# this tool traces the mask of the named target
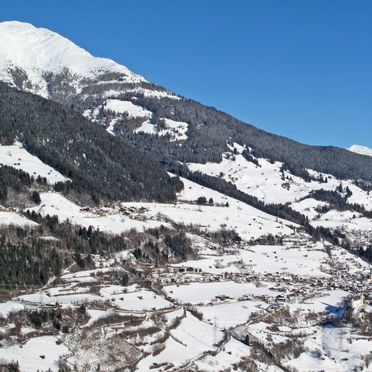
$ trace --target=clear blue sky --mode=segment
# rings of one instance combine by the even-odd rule
[[[69,38],[95,55],[112,58],[152,81],[185,96],[215,107],[266,130],[285,135],[303,142],[322,145],[331,144],[345,147],[354,143],[372,146],[372,1],[366,0],[175,0],[121,0],[113,1],[77,0],[73,1],[41,0],[1,0],[1,20],[18,20],[49,28]]]

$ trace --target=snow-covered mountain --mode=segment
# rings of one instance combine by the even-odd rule
[[[371,181],[372,158],[358,155],[368,153],[370,149],[354,145],[348,150],[329,147],[312,147],[262,131],[215,110],[178,96],[148,81],[109,59],[97,58],[57,33],[25,23],[17,22],[2,22],[0,26],[0,79],[18,89],[31,92],[66,105],[91,120],[105,127],[109,133],[127,140],[141,152],[159,162],[169,171],[174,172],[232,197],[249,202],[267,211],[265,204],[287,205],[304,215],[312,216],[314,226],[336,227],[354,231],[357,220],[351,221],[341,214],[337,223],[328,221],[328,214],[341,206],[334,199],[320,210],[319,204],[327,202],[333,192],[348,200],[342,208],[349,209],[352,215],[362,218],[372,210]],[[309,206],[303,199],[312,198],[314,191],[319,196],[322,190],[328,193],[310,207],[303,209],[304,205]],[[86,161],[82,154],[76,154],[75,162],[80,164]],[[351,204],[358,204],[363,210],[352,209]],[[369,225],[363,222],[363,232],[368,231]]]
[[[372,156],[372,148],[370,148],[366,146],[358,145],[354,144],[348,148],[348,150],[358,154]]]
[[[108,73],[117,73],[123,81],[129,83],[136,83],[145,82],[144,78],[131,72],[125,67],[109,59],[94,57],[86,51],[60,35],[44,28],[37,28],[31,24],[14,21],[0,23],[0,79],[18,86],[22,81],[22,86],[27,90],[34,92],[45,97],[49,96],[47,80],[47,76],[51,74],[58,76],[68,76],[76,85],[76,89],[79,89],[77,82],[83,83],[84,79],[93,79]]]
[[[97,58],[56,33],[21,22],[0,22],[0,127],[0,335],[0,370],[105,371],[119,370],[154,371],[262,371],[369,370],[371,349],[370,263],[372,258],[372,159],[352,152],[361,148],[312,147],[262,131],[216,110],[174,94],[108,59]]]
[[[272,161],[282,161],[292,169],[300,170],[309,169],[332,174],[338,177],[372,180],[370,172],[371,161],[354,156],[346,150],[328,147],[319,147],[307,146],[285,138],[267,133],[208,107],[180,97],[132,72],[111,60],[95,57],[65,38],[54,32],[25,23],[17,22],[2,22],[0,26],[0,79],[17,88],[34,93],[63,104],[104,126],[110,133],[123,136],[142,151],[150,151],[149,155],[164,163],[175,165],[179,162],[201,163],[220,161],[227,149],[226,142],[236,142],[251,149],[263,157]]]

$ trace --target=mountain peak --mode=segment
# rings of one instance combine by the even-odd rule
[[[348,150],[353,152],[356,153],[363,155],[371,156],[372,158],[372,148],[365,146],[354,144],[348,148]]]
[[[47,96],[46,90],[43,81],[43,76],[47,73],[58,74],[67,70],[71,74],[79,78],[94,77],[103,73],[118,73],[124,76],[127,83],[138,83],[146,80],[143,77],[135,74],[125,67],[117,63],[110,59],[95,57],[69,40],[57,33],[44,28],[40,28],[36,27],[31,24],[15,21],[7,21],[0,23],[0,79],[11,83],[14,79],[14,71],[20,71],[26,75],[31,84],[40,88],[38,94]]]

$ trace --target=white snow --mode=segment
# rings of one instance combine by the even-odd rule
[[[112,315],[115,314],[113,311],[105,310],[100,310],[88,309],[87,312],[90,318],[89,321],[81,328],[86,328],[91,326],[95,324],[98,320],[103,319]]]
[[[250,353],[251,348],[243,343],[233,338],[231,338],[225,345],[222,349],[216,356],[208,355],[201,359],[195,361],[195,365],[202,371],[214,372],[217,371],[228,371],[232,365],[239,362],[243,357],[247,357]],[[269,369],[265,370],[269,372]]]
[[[307,196],[311,191],[321,189],[334,191],[342,182],[343,187],[348,186],[353,193],[352,199],[350,201],[365,205],[367,209],[372,208],[371,196],[359,188],[354,185],[352,180],[341,181],[333,176],[328,174],[321,174],[307,168],[308,173],[317,178],[322,177],[329,181],[323,182],[316,181],[306,182],[301,178],[293,175],[287,171],[281,172],[282,162],[276,162],[272,163],[266,159],[258,158],[259,166],[247,160],[240,153],[243,147],[235,143],[234,146],[237,150],[237,154],[230,152],[223,153],[222,162],[201,164],[197,163],[189,163],[188,166],[192,171],[197,171],[223,179],[236,185],[237,188],[243,192],[256,197],[266,203],[284,204],[297,202]]]
[[[147,120],[143,122],[140,127],[136,128],[134,132],[137,133],[145,133],[155,135],[157,134],[157,126],[153,124],[148,120]]]
[[[177,223],[183,223],[187,225],[197,225],[206,230],[215,231],[219,230],[223,227],[227,229],[234,229],[244,239],[256,238],[271,233],[275,235],[282,235],[291,234],[296,225],[284,220],[278,219],[251,206],[220,193],[197,184],[186,179],[181,178],[185,187],[178,197],[179,203],[175,204],[145,203],[140,204],[148,209],[147,216],[152,219],[157,219],[159,214],[167,217]],[[199,196],[205,196],[208,201],[211,197],[216,205],[212,206],[201,206],[194,203]],[[139,206],[140,203],[122,203],[123,206]],[[229,206],[225,206],[227,202]]]
[[[150,228],[159,227],[161,224],[166,225],[168,224],[153,220],[135,220],[114,211],[105,215],[99,215],[92,212],[83,211],[80,207],[67,199],[59,193],[51,192],[40,194],[41,202],[40,206],[28,209],[44,216],[48,215],[52,216],[57,215],[60,221],[68,221],[73,224],[79,225],[87,228],[92,226],[103,231],[115,234],[119,234],[125,231],[128,231],[133,228],[141,231],[146,228]]]
[[[366,146],[358,145],[354,144],[348,148],[349,151],[363,155],[372,156],[372,148],[370,148]]]
[[[102,301],[100,296],[88,293],[81,293],[61,294],[57,293],[55,294],[47,295],[45,291],[44,291],[40,293],[35,293],[18,297],[18,300],[26,303],[27,304],[36,304],[34,305],[46,304],[55,305],[56,303],[66,305],[70,305],[81,304],[87,302],[98,301]]]
[[[363,231],[368,232],[372,231],[372,220],[366,217],[362,217],[359,213],[348,211],[344,211],[330,210],[319,218],[312,220],[311,223],[314,226],[322,226],[332,228],[343,228],[349,231],[357,231],[361,232]]]
[[[244,250],[240,249],[233,254],[227,254],[220,256],[209,256],[205,255],[204,258],[197,260],[192,260],[179,264],[173,266],[179,267],[184,266],[196,268],[200,269],[204,272],[213,274],[234,273],[249,273],[253,272],[261,274],[270,273],[292,274],[296,275],[318,277],[326,277],[329,275],[322,271],[322,266],[328,265],[328,256],[322,243],[317,243],[313,245],[302,245],[294,246],[280,245],[276,246],[264,245],[256,245]]]
[[[0,227],[8,226],[12,225],[22,227],[34,227],[38,225],[38,224],[30,220],[25,217],[20,215],[15,212],[4,211],[0,211]]]
[[[162,129],[158,131],[158,135],[162,136],[167,135],[171,136],[170,140],[171,142],[176,141],[183,141],[187,139],[188,123],[171,120],[172,119],[163,118],[162,120],[163,120],[165,125],[165,129]]]
[[[151,310],[168,308],[173,306],[173,304],[151,291],[141,288],[133,292],[125,293],[119,293],[107,295],[104,291],[101,291],[104,300],[109,300],[112,306],[114,306],[122,310],[135,311],[147,311]]]
[[[43,28],[38,28],[28,23],[24,23],[15,21],[9,21],[0,23],[0,79],[6,81],[11,82],[11,77],[9,73],[9,68],[16,68],[21,69],[26,72],[33,85],[33,89],[37,94],[47,97],[48,93],[46,83],[42,75],[47,72],[60,73],[65,69],[69,70],[70,74],[79,79],[90,77],[94,77],[101,73],[108,72],[116,72],[125,75],[125,82],[134,83],[144,82],[144,78],[131,72],[124,66],[120,65],[109,59],[93,57],[90,53],[79,47],[69,40],[54,32]]]
[[[5,318],[8,317],[10,313],[21,311],[25,309],[25,305],[15,301],[6,301],[8,302],[0,303],[0,319],[1,317]]]
[[[353,204],[354,203],[360,204],[366,208],[366,210],[372,210],[372,192],[368,193],[358,187],[354,185],[349,185],[350,191],[351,189],[352,195],[348,198],[348,202]]]
[[[85,283],[94,282],[96,281],[95,276],[101,274],[111,271],[110,270],[109,268],[101,268],[99,269],[87,270],[70,273],[68,271],[63,275],[61,277],[62,280],[72,283]]]
[[[284,365],[298,370],[311,372],[315,370],[319,370],[343,372],[347,372],[356,370],[365,371],[371,371],[366,365],[365,356],[372,352],[372,343],[368,337],[360,335],[354,332],[352,328],[348,326],[340,327],[335,327],[331,325],[327,325],[322,327],[311,328],[312,333],[312,337],[305,340],[304,344],[306,351],[297,358],[289,361]]]
[[[223,335],[221,331],[216,329],[212,326],[200,321],[189,313],[187,313],[187,317],[182,320],[180,325],[176,329],[170,330],[171,336],[167,340],[165,344],[165,349],[156,356],[151,355],[141,360],[137,366],[138,370],[143,371],[149,370],[153,363],[162,363],[164,362],[173,363],[175,367],[179,367],[208,350],[212,350],[217,349],[212,345],[214,344],[222,339]]]
[[[176,121],[170,119],[164,118],[159,119],[163,121],[164,125],[164,129],[159,129],[157,125],[153,124],[148,120],[144,121],[141,126],[135,129],[135,133],[145,133],[155,135],[164,136],[168,135],[170,142],[183,141],[187,139],[188,123]]]
[[[339,372],[343,371],[337,363],[328,358],[321,359],[313,356],[310,352],[303,352],[297,359],[293,359],[287,363],[288,366],[297,370],[300,368],[301,372],[326,371],[335,371]]]
[[[218,177],[222,174],[223,179],[236,185],[238,189],[267,203],[284,203],[298,200],[308,194],[308,189],[303,180],[297,177],[292,177],[294,181],[282,180],[280,169],[282,163],[276,162],[273,164],[264,159],[258,159],[260,167],[248,161],[241,154],[224,153],[221,163],[209,163],[203,164],[189,163],[188,165],[191,171],[199,171],[203,173]],[[289,183],[289,189],[285,186]]]
[[[247,322],[252,314],[258,312],[267,307],[266,303],[262,301],[253,301],[241,301],[230,303],[226,303],[207,306],[198,306],[197,310],[203,314],[203,320],[208,322],[212,324],[216,324],[218,327],[225,328],[235,327],[236,326]]]
[[[275,235],[281,235],[292,234],[295,224],[274,217],[243,203],[219,193],[182,178],[186,188],[179,195],[180,202],[176,204],[150,203],[121,203],[122,207],[144,208],[145,210],[141,219],[135,219],[119,213],[115,210],[108,210],[106,214],[102,216],[92,212],[84,211],[77,205],[71,202],[60,194],[54,192],[40,193],[41,202],[39,206],[28,209],[42,215],[58,216],[60,221],[69,221],[73,224],[87,227],[92,226],[106,232],[118,234],[133,228],[140,230],[157,227],[161,225],[169,226],[168,221],[159,219],[159,215],[164,216],[177,223],[198,225],[202,228],[213,231],[219,230],[223,227],[229,229],[234,229],[245,239],[256,238],[271,233]],[[197,198],[204,195],[208,198],[212,197],[215,203],[220,205],[208,206],[200,206],[194,203]],[[228,208],[224,205],[228,203]]]
[[[305,199],[291,204],[292,209],[293,209],[301,213],[306,216],[310,219],[313,219],[319,215],[319,214],[316,210],[316,208],[327,206],[329,205],[328,203],[311,198],[307,198]]]
[[[105,110],[110,111],[117,113],[126,113],[129,117],[133,118],[138,117],[150,118],[152,116],[152,112],[149,111],[138,105],[134,104],[130,101],[125,101],[113,99],[110,99],[105,102],[104,106],[103,106]]]
[[[155,98],[159,99],[160,98],[169,98],[177,100],[181,99],[182,98],[172,93],[167,91],[151,90],[145,88],[139,87],[127,91],[130,92],[139,93],[144,95],[144,97]]]
[[[0,145],[0,165],[12,167],[23,171],[36,178],[39,176],[47,179],[49,184],[54,184],[58,182],[65,182],[69,180],[69,179],[60,174],[60,173],[51,167],[42,162],[39,158],[30,154],[21,144],[17,143],[13,145],[4,146]]]
[[[312,311],[316,313],[321,313],[325,311],[328,305],[336,307],[342,303],[343,299],[350,294],[346,291],[337,289],[337,290],[328,291],[321,293],[317,296],[307,299],[306,301],[301,303],[289,304],[292,311],[299,309]]]
[[[239,283],[232,281],[222,281],[220,282],[211,282],[201,283],[197,282],[179,286],[175,285],[165,286],[164,289],[168,296],[182,303],[201,304],[207,304],[217,296],[226,295],[234,299],[238,299],[244,296],[269,296],[276,295],[279,293],[264,287],[257,287],[252,283]]]
[[[69,352],[68,348],[64,344],[56,345],[57,338],[53,336],[43,336],[32,338],[23,345],[19,345],[0,348],[0,359],[4,359],[8,361],[18,361],[21,372],[34,372],[38,370],[42,370],[45,371],[49,369],[53,371],[58,371],[58,361],[59,357]],[[45,356],[44,360],[39,356]]]

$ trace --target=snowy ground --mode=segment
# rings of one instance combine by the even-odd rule
[[[200,370],[205,371],[211,372],[220,371],[230,368],[234,363],[238,363],[242,358],[250,354],[251,348],[233,338],[231,338],[225,345],[217,354],[215,357],[208,355],[194,362],[194,363]]]
[[[222,339],[223,335],[221,331],[210,325],[201,322],[189,313],[186,317],[176,329],[171,331],[171,337],[166,341],[164,350],[155,356],[150,356],[140,361],[137,367],[139,371],[149,370],[154,363],[171,363],[176,367],[181,366],[191,360],[199,356],[206,351],[215,349],[214,345]]]
[[[34,211],[44,216],[48,215],[52,216],[54,215],[58,216],[59,220],[63,222],[68,220],[70,223],[86,227],[92,226],[105,232],[117,234],[134,229],[141,231],[146,228],[154,228],[166,223],[153,220],[139,220],[133,219],[118,213],[118,211],[114,210],[104,215],[100,215],[92,212],[85,211],[80,207],[67,199],[59,193],[51,192],[40,194],[41,200],[41,204],[38,206],[33,208],[29,208],[30,211]]]
[[[261,311],[267,307],[266,303],[262,301],[256,301],[252,300],[250,301],[240,301],[236,302],[219,304],[207,306],[198,306],[197,309],[199,311],[203,314],[203,320],[207,321],[212,324],[214,324],[221,328],[230,328],[247,322],[252,314],[256,313]]]
[[[218,296],[227,296],[236,300],[244,296],[273,296],[280,293],[269,289],[265,286],[259,287],[252,283],[239,283],[232,281],[221,281],[223,282],[192,283],[185,285],[175,285],[165,286],[164,289],[167,295],[182,304],[208,304]]]
[[[32,338],[23,345],[19,345],[7,348],[0,348],[0,358],[9,361],[18,361],[20,368],[22,372],[34,372],[40,370],[45,370],[58,371],[58,358],[68,352],[68,348],[64,344],[57,345],[57,338],[52,336],[44,336],[42,337]]]
[[[38,225],[34,222],[15,212],[4,211],[0,211],[0,227],[8,226],[10,225],[22,227],[33,227]]]
[[[103,360],[99,353],[117,348],[118,355],[136,364],[137,371],[174,369],[179,368],[212,371],[228,368],[251,355],[253,346],[242,342],[232,335],[247,334],[269,348],[285,343],[298,336],[303,344],[303,351],[298,357],[287,357],[281,360],[283,367],[307,371],[321,370],[348,371],[365,365],[365,356],[372,351],[371,340],[348,325],[338,327],[321,325],[322,318],[332,309],[338,309],[350,295],[359,298],[361,290],[366,293],[369,265],[343,249],[325,242],[316,242],[297,225],[270,215],[241,202],[182,178],[185,187],[173,204],[149,203],[123,203],[105,208],[84,208],[55,192],[41,192],[41,204],[28,210],[44,215],[57,215],[59,220],[86,227],[92,226],[107,233],[120,234],[134,228],[140,231],[163,225],[173,229],[176,223],[188,226],[187,237],[191,240],[195,255],[191,259],[162,266],[137,261],[131,251],[116,252],[107,257],[94,256],[95,269],[75,272],[68,267],[55,285],[51,282],[42,289],[25,291],[0,303],[0,335],[8,338],[4,347],[0,348],[0,359],[18,360],[22,371],[57,370],[58,357],[63,356],[78,367]],[[281,179],[280,164],[259,159],[260,167],[246,161],[239,153],[243,148],[236,146],[238,150],[234,160],[227,153],[221,164],[189,165],[194,170],[198,169],[217,176],[222,170],[225,179],[235,183],[240,189],[265,201],[290,202],[293,208],[307,216],[314,226],[340,227],[346,230],[367,234],[372,230],[372,221],[356,213],[331,210],[320,215],[319,208],[329,205],[311,198],[302,199],[312,190],[323,188],[333,190],[340,182],[329,175],[327,184],[314,181],[308,183],[285,172],[285,180]],[[60,309],[71,312],[77,311],[83,303],[86,308],[86,319],[67,336],[61,332],[44,335],[29,325],[21,326],[21,335],[34,335],[20,346],[10,334],[17,329],[12,320],[27,310],[44,309]],[[46,177],[50,183],[68,180],[17,145],[0,147],[0,159],[33,175]],[[146,128],[160,135],[170,134],[171,141],[187,139],[187,123],[165,120],[165,127],[159,131],[149,120],[151,113],[143,111],[133,103],[110,99],[105,104],[105,109],[116,113],[143,117]],[[236,231],[242,239],[241,243],[224,245],[211,239],[208,233],[223,229]],[[4,210],[0,212],[0,225],[37,226],[16,212]],[[349,199],[372,209],[372,197],[345,180],[353,194]],[[130,275],[138,269],[141,279],[128,286],[118,285],[118,274],[125,272],[123,262],[131,267]],[[292,323],[273,328],[276,311],[290,312]],[[275,245],[252,245],[252,240],[269,234],[277,237]],[[260,371],[279,371],[278,367],[255,360]],[[80,332],[90,334],[89,352],[84,350]],[[213,201],[205,205],[197,205],[196,200],[202,196]],[[71,346],[73,339],[81,349]],[[43,239],[55,239],[52,235]]]
[[[179,202],[175,204],[147,203],[121,203],[121,207],[132,208],[144,208],[144,212],[140,219],[135,219],[121,214],[116,210],[108,210],[104,216],[82,210],[79,206],[71,202],[60,194],[53,192],[39,194],[42,202],[39,206],[30,209],[44,216],[49,215],[57,215],[60,221],[68,220],[72,223],[87,227],[92,226],[101,230],[117,234],[134,228],[140,231],[146,228],[151,228],[167,224],[168,220],[178,223],[183,223],[187,225],[196,225],[208,230],[217,231],[223,227],[236,230],[245,240],[253,239],[270,233],[282,235],[291,234],[295,224],[274,217],[236,200],[182,178],[186,188],[179,195]],[[216,205],[201,206],[194,203],[199,196],[205,196],[213,199]],[[164,216],[166,220],[160,221],[158,216]],[[227,202],[229,206],[225,206]]]
[[[241,153],[244,148],[237,143],[231,149],[236,148],[237,154],[230,152],[224,153],[221,163],[208,163],[204,164],[190,163],[188,165],[191,171],[199,171],[203,173],[218,177],[222,174],[222,178],[236,185],[238,189],[267,203],[293,203],[299,201],[310,193],[311,191],[320,189],[329,190],[334,190],[342,183],[343,187],[348,186],[353,193],[348,202],[364,205],[366,209],[372,210],[372,196],[358,187],[354,185],[352,181],[341,181],[329,174],[320,174],[311,170],[307,171],[317,179],[321,176],[328,179],[326,183],[316,181],[306,182],[301,178],[293,175],[287,171],[281,172],[282,163],[278,162],[273,163],[261,158],[257,159],[259,166],[245,159]]]
[[[152,113],[150,111],[146,110],[140,106],[134,104],[130,101],[125,101],[112,99],[108,99],[105,103],[103,107],[105,110],[110,111],[117,113],[124,113],[128,115],[130,117],[140,117],[147,118],[151,117]]]
[[[28,152],[19,142],[13,145],[5,146],[0,145],[0,165],[10,166],[23,171],[34,177],[35,179],[39,176],[43,178],[46,178],[49,184],[54,184],[58,182],[64,182],[68,180],[68,179],[52,168],[44,163],[39,159]]]
[[[215,274],[232,273],[258,273],[262,274],[269,273],[276,273],[300,275],[305,276],[324,277],[329,275],[323,270],[324,266],[329,266],[329,258],[323,245],[320,243],[312,246],[302,246],[280,245],[276,246],[264,245],[256,245],[244,250],[243,249],[237,250],[235,254],[231,255],[227,254],[220,257],[204,255],[203,258],[176,265],[174,266],[188,266],[200,269],[204,272]]]

